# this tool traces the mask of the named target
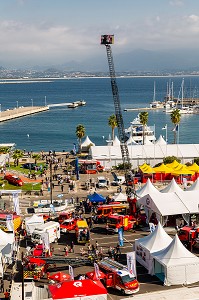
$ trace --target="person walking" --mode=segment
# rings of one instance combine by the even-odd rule
[[[10,294],[6,288],[6,291],[4,293],[4,298],[8,300],[9,300]]]
[[[74,252],[74,243],[75,242],[71,241],[71,249],[70,249],[73,254]]]
[[[65,253],[66,258],[68,255],[69,249],[67,244],[65,248],[64,247]]]

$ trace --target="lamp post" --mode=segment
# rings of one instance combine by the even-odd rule
[[[0,105],[0,114],[1,112],[1,103]]]
[[[33,107],[33,99],[31,99],[32,105],[32,109]]]
[[[45,106],[47,106],[46,95],[45,97]]]

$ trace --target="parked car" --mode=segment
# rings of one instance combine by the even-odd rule
[[[26,163],[22,165],[23,168],[31,170],[35,170],[37,166],[35,163]]]
[[[9,183],[17,186],[21,186],[23,185],[23,181],[21,180],[22,179],[14,175],[8,174],[4,176],[4,179],[8,181]]]
[[[97,177],[97,187],[100,188],[107,188],[107,181],[105,177],[101,176],[99,177]]]

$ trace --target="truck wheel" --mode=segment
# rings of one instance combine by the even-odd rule
[[[125,291],[122,289],[121,291],[122,295],[125,295]]]

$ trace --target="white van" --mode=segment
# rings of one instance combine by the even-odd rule
[[[48,222],[35,228],[31,236],[31,241],[34,243],[38,244],[42,244],[43,242],[43,237],[45,233],[48,233],[48,237],[49,243],[52,243],[57,242],[60,237],[60,224],[57,222],[51,221],[49,222]]]

